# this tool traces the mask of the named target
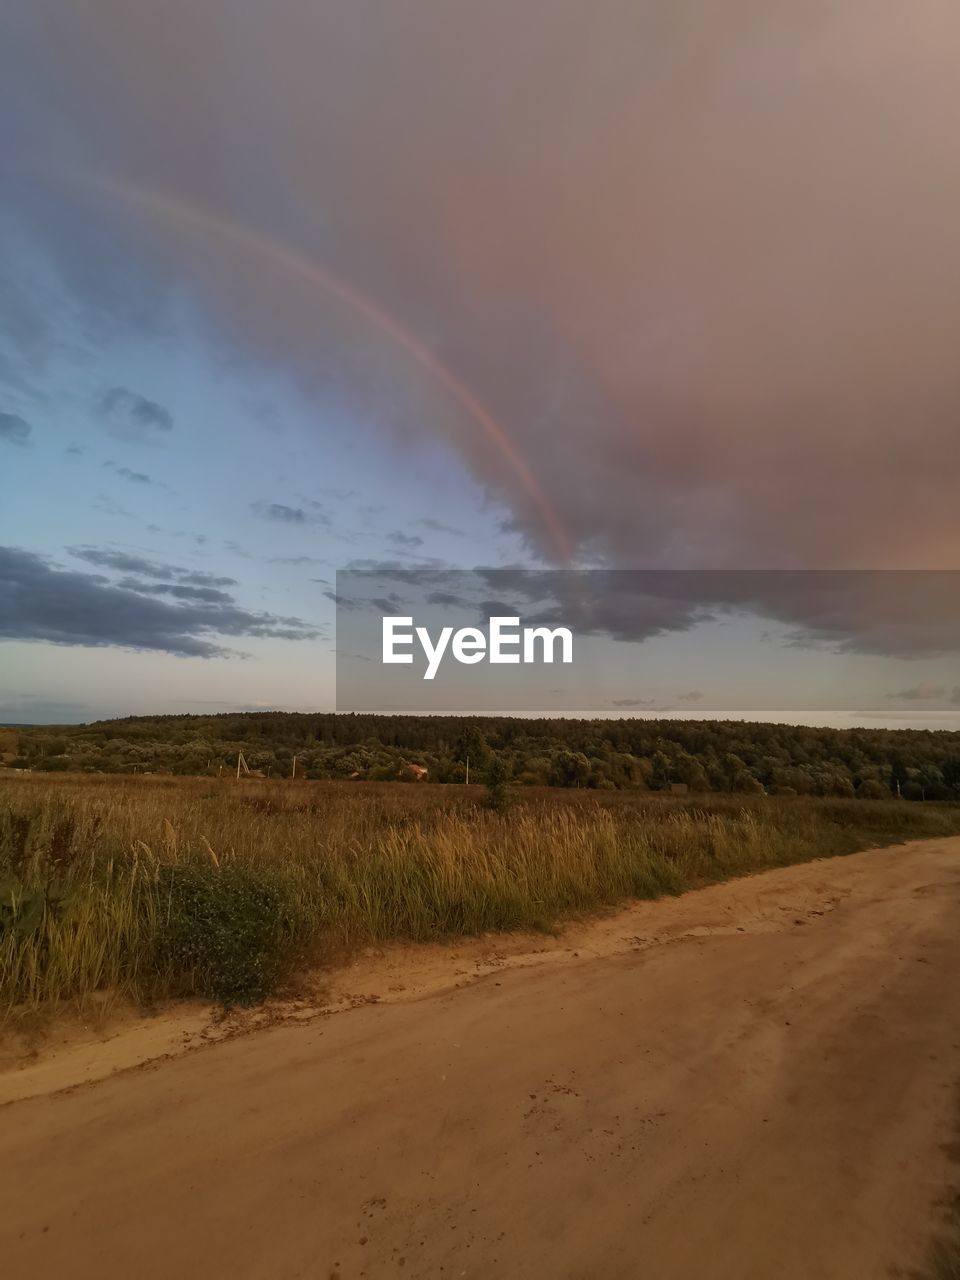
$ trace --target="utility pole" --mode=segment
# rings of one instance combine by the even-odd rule
[[[466,772],[465,781],[466,785],[469,785],[469,754],[466,757]]]
[[[296,779],[297,758],[298,759],[297,755],[293,755],[291,779]]]

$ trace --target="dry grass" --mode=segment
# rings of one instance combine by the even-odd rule
[[[19,775],[0,780],[0,1014],[110,990],[141,1001],[163,994],[205,992],[231,999],[254,998],[291,968],[332,948],[397,938],[424,940],[522,927],[549,928],[561,919],[633,897],[649,898],[743,873],[888,842],[960,832],[960,806],[728,797],[674,798],[635,793],[527,792],[503,814],[484,809],[481,789],[400,784],[256,783],[211,780]]]

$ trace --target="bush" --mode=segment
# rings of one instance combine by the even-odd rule
[[[509,774],[506,764],[500,756],[493,754],[485,771],[486,792],[485,801],[487,807],[497,811],[502,811],[508,806],[508,798],[506,786]]]
[[[180,864],[161,868],[161,906],[167,909],[161,919],[158,960],[161,970],[170,970],[189,992],[215,998],[227,1006],[251,1003],[269,994],[290,962],[291,919],[282,889],[247,868],[235,865],[222,868]]]

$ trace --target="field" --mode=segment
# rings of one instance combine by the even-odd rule
[[[0,780],[0,1012],[6,1015],[109,991],[138,1002],[179,995],[205,995],[229,1004],[256,1001],[303,967],[361,945],[393,939],[436,940],[521,928],[551,929],[560,921],[634,898],[653,898],[747,873],[894,842],[960,832],[960,805],[751,796],[674,797],[644,793],[525,789],[503,807],[490,807],[483,787],[354,783],[280,782],[23,774]]]

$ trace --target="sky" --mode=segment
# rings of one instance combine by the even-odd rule
[[[439,0],[172,0],[150,7],[117,0],[6,0],[0,59],[0,279],[0,721],[61,722],[106,716],[256,708],[333,709],[336,692],[335,573],[347,569],[954,569],[960,537],[957,340],[960,324],[960,160],[954,137],[960,94],[955,68],[960,14],[947,0],[720,0],[488,0],[483,6]],[[826,626],[818,594],[785,574],[777,591],[724,598],[705,588],[699,611],[669,609],[657,630],[605,602],[592,643],[609,678],[578,713],[759,716],[820,722],[960,727],[960,648],[953,609],[926,600],[936,636],[892,634],[897,595],[844,607],[840,629]]]

